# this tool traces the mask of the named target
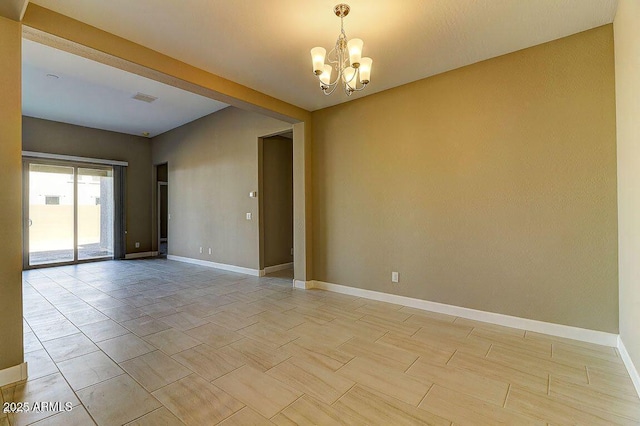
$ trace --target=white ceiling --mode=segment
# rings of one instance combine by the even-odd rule
[[[31,0],[38,4],[270,95],[309,110],[314,110],[347,101],[346,95],[337,92],[328,97],[322,95],[312,71],[309,49],[318,45],[331,49],[339,32],[340,20],[331,12],[338,0],[236,0],[232,1],[194,0]],[[374,60],[370,87],[351,98],[377,92],[446,71],[610,23],[614,17],[618,0],[347,0],[352,11],[345,21],[345,30],[349,38],[357,37],[364,39],[364,54]]]
[[[23,64],[22,109],[24,115],[83,126],[141,136],[146,132],[152,137],[224,108],[229,105],[105,65],[31,41],[23,39]],[[154,102],[148,104],[131,98],[139,92],[157,97]],[[50,77],[46,74],[53,74],[60,78]]]

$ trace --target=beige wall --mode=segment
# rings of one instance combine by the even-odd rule
[[[152,233],[157,232],[157,225],[151,224],[152,204],[152,180],[151,141],[146,138],[33,118],[24,116],[23,121],[23,150],[113,160],[128,161],[126,195],[127,236],[126,253],[145,252],[152,250]],[[135,241],[140,242],[140,248],[135,248]]]
[[[269,117],[230,107],[153,138],[153,164],[168,163],[169,173],[169,254],[255,269],[259,268],[258,200],[249,196],[249,192],[258,190],[258,138],[291,129],[291,125]],[[249,212],[253,214],[253,220],[247,221],[245,215]],[[199,247],[203,247],[203,253],[199,254]],[[207,254],[210,247],[213,254]]]
[[[486,61],[313,113],[313,225],[314,279],[476,309],[614,333],[618,331],[616,169],[613,33],[611,24],[606,26]],[[391,271],[400,272],[400,284],[390,282]]]
[[[618,188],[619,285],[620,307],[620,332],[621,338],[637,369],[640,368],[640,212],[640,49],[640,31],[638,25],[640,14],[640,3],[634,0],[620,0],[614,24],[617,127]]]
[[[21,277],[22,255],[21,169],[21,24],[0,16],[0,104],[0,181],[2,185],[0,191],[0,309],[0,370],[23,363],[22,283]]]
[[[259,194],[261,210],[261,238],[263,238],[263,258],[261,264],[261,268],[293,262],[293,256],[291,251],[293,247],[293,140],[279,136],[264,138],[262,142],[262,161],[260,174],[262,179]]]

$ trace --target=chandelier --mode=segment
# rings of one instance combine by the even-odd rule
[[[363,40],[359,39],[348,40],[344,30],[343,19],[349,14],[350,8],[347,4],[339,4],[334,7],[334,12],[341,20],[341,30],[334,47],[327,56],[325,48],[315,46],[311,51],[313,70],[319,81],[322,92],[326,95],[332,94],[341,82],[348,97],[354,92],[363,90],[370,81],[370,76],[372,64],[372,58],[362,57]],[[334,66],[338,74],[333,82],[331,81]],[[325,57],[328,63],[325,64]]]

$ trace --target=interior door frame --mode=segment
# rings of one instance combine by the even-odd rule
[[[157,181],[157,227],[158,249],[158,253],[160,250],[160,244],[166,241],[168,244],[168,232],[169,222],[168,217],[166,218],[167,222],[167,237],[162,239],[161,234],[161,204],[162,200],[161,189],[162,185],[167,187],[167,204],[168,202],[168,181]],[[167,250],[168,252],[168,245]]]
[[[114,255],[87,259],[78,259],[78,168],[90,168],[104,170],[113,170],[113,165],[67,160],[43,158],[37,157],[23,157],[22,161],[23,167],[23,183],[22,187],[23,211],[22,237],[23,241],[23,270],[35,269],[58,266],[72,265],[113,259]],[[29,203],[30,195],[29,164],[38,164],[69,167],[73,169],[74,182],[73,199],[73,210],[74,220],[73,229],[74,233],[73,240],[73,245],[74,259],[71,261],[50,263],[34,265],[29,265],[29,224],[30,220]]]

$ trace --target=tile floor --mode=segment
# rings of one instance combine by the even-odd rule
[[[258,278],[160,259],[96,263],[28,271],[24,273],[25,358],[29,363],[30,380],[1,390],[0,402],[69,402],[71,411],[0,415],[0,426],[29,424],[44,425],[232,425],[353,424],[357,425],[570,424],[640,424],[640,402],[616,349],[609,348],[323,291],[292,289],[290,279],[275,277]]]

